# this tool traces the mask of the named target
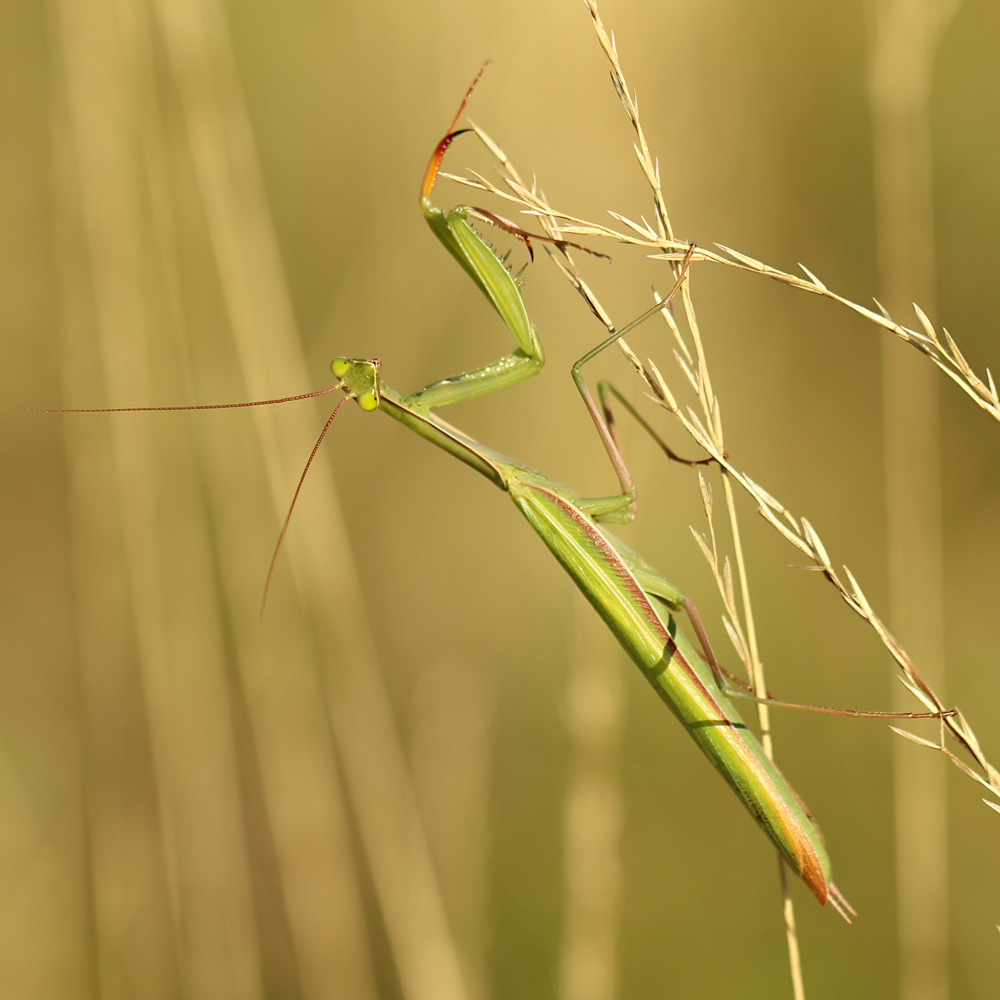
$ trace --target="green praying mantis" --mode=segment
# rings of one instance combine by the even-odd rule
[[[420,192],[420,205],[431,230],[477,285],[514,336],[518,349],[489,365],[435,382],[412,394],[402,395],[381,380],[378,361],[337,358],[331,366],[340,387],[366,411],[379,409],[476,470],[504,490],[607,625],[619,643],[777,847],[781,855],[824,905],[830,899],[843,915],[850,908],[831,880],[830,864],[821,833],[800,799],[741,719],[718,674],[678,628],[674,614],[687,607],[684,596],[662,574],[602,527],[603,522],[627,522],[634,514],[635,489],[613,434],[594,402],[582,375],[583,366],[672,299],[685,281],[691,250],[670,293],[650,310],[584,355],[572,368],[572,376],[620,481],[619,494],[590,499],[473,439],[439,417],[433,408],[493,392],[538,374],[544,362],[543,350],[515,278],[490,246],[470,224],[470,218],[485,220],[527,240],[529,234],[489,213],[463,205],[446,212],[432,204],[431,195],[439,168],[477,81],[477,75],[430,160]]]
[[[59,411],[64,412],[106,412],[228,408],[292,401],[342,390],[344,394],[322,429],[297,484],[271,560],[264,595],[303,482],[320,445],[342,404],[353,398],[364,412],[380,410],[463,462],[503,489],[591,604],[648,681],[761,826],[793,871],[802,878],[821,904],[829,901],[846,918],[850,907],[831,880],[830,865],[823,839],[808,810],[740,717],[690,601],[655,568],[601,526],[606,522],[626,523],[634,516],[635,488],[608,420],[596,405],[582,375],[583,366],[672,300],[684,283],[693,248],[689,250],[671,292],[627,326],[615,332],[572,366],[572,376],[619,479],[620,493],[590,499],[472,438],[436,415],[435,408],[494,392],[539,374],[544,364],[543,350],[515,276],[471,224],[474,219],[501,228],[530,246],[532,238],[594,252],[570,242],[532,234],[487,210],[462,205],[444,213],[430,199],[445,153],[460,131],[456,129],[482,70],[465,95],[452,123],[432,154],[420,191],[420,206],[433,233],[481,290],[516,340],[517,349],[489,365],[436,381],[409,395],[400,394],[381,379],[379,361],[338,357],[331,365],[337,384],[322,390],[273,400],[225,404]],[[687,610],[702,638],[703,657],[679,629],[675,614]]]

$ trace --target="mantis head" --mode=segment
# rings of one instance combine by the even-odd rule
[[[349,398],[354,398],[363,411],[369,412],[374,410],[379,406],[378,373],[380,363],[378,359],[361,360],[344,357],[338,357],[331,364],[331,371],[338,381],[338,386],[343,389]]]

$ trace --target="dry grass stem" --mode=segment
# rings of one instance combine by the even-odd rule
[[[643,363],[622,339],[618,343],[648,387],[651,395],[721,467],[738,587],[730,558],[721,556],[713,523],[711,489],[701,480],[708,530],[694,535],[716,581],[725,611],[725,628],[760,698],[766,689],[754,629],[746,567],[739,541],[739,526],[732,495],[733,481],[751,496],[764,519],[811,561],[811,569],[821,572],[849,606],[871,626],[902,672],[902,683],[929,712],[940,713],[941,739],[935,742],[895,729],[915,743],[940,751],[969,776],[1000,797],[1000,773],[990,763],[962,713],[943,715],[948,709],[873,608],[850,570],[844,567],[842,576],[836,569],[821,538],[806,518],[800,518],[731,462],[726,453],[720,404],[714,393],[688,279],[679,295],[688,335],[683,334],[672,309],[660,310],[675,343],[674,360],[696,403],[684,406],[654,362]],[[448,176],[462,185],[487,192],[517,206],[523,214],[536,217],[551,237],[611,241],[648,250],[650,258],[669,262],[675,273],[690,246],[674,236],[661,187],[657,161],[651,154],[640,122],[638,103],[622,72],[613,36],[605,30],[594,0],[586,0],[600,44],[610,62],[612,81],[637,137],[633,149],[653,199],[655,224],[611,212],[621,229],[587,220],[549,204],[534,182],[529,187],[521,180],[506,154],[479,128],[476,132],[498,162],[499,181],[495,183],[478,174]],[[842,305],[923,353],[993,419],[1000,421],[1000,401],[991,372],[979,377],[947,330],[938,331],[924,312],[914,304],[918,329],[902,325],[876,300],[876,309],[867,308],[828,288],[813,272],[803,266],[804,277],[781,270],[740,251],[718,244],[718,250],[696,247],[690,261],[714,263],[768,277],[792,288],[822,296]],[[618,329],[569,256],[549,252],[549,256],[610,334]],[[946,731],[975,762],[971,768],[944,745]],[[766,706],[760,705],[764,745],[771,752]],[[790,939],[794,938],[794,915],[787,914]]]

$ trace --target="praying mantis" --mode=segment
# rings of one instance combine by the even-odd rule
[[[452,123],[431,157],[420,192],[420,206],[433,233],[478,286],[518,342],[516,350],[489,365],[434,382],[410,395],[400,394],[381,379],[378,361],[338,357],[330,366],[347,398],[354,398],[364,412],[380,410],[483,475],[506,493],[607,625],[623,648],[777,847],[781,855],[822,904],[830,900],[844,916],[849,906],[831,881],[829,860],[821,835],[807,809],[742,720],[723,687],[719,674],[678,629],[675,614],[688,606],[683,595],[663,575],[601,526],[603,522],[627,522],[634,513],[635,489],[616,442],[582,378],[582,369],[589,361],[671,300],[684,282],[690,252],[670,293],[650,310],[584,355],[572,368],[572,375],[619,478],[619,494],[590,499],[477,441],[438,417],[433,408],[491,393],[538,374],[544,362],[543,350],[517,283],[501,259],[470,224],[470,217],[494,224],[527,241],[534,237],[491,213],[465,206],[445,212],[431,203],[431,195],[441,163],[479,76],[468,90]]]
[[[460,130],[455,130],[483,70],[479,72],[429,162],[420,191],[420,206],[433,233],[477,285],[516,340],[516,349],[490,364],[431,383],[413,394],[403,395],[382,381],[379,361],[337,357],[331,366],[337,384],[326,389],[276,400],[204,406],[130,407],[116,410],[203,409],[285,402],[342,390],[344,395],[325,424],[297,484],[271,563],[271,571],[310,464],[341,405],[353,398],[364,412],[381,411],[486,477],[505,492],[604,621],[624,650],[726,781],[787,862],[822,904],[829,901],[845,918],[850,908],[832,881],[824,840],[807,809],[740,717],[705,640],[703,657],[679,629],[675,615],[694,606],[659,571],[608,532],[602,524],[628,522],[634,516],[635,488],[607,419],[596,405],[582,375],[584,365],[670,302],[686,280],[690,249],[671,292],[627,326],[615,332],[573,365],[571,373],[620,482],[618,494],[588,499],[547,476],[479,442],[441,418],[434,409],[507,388],[541,372],[545,355],[515,276],[470,223],[474,219],[501,228],[530,246],[531,239],[547,240],[562,248],[578,245],[530,233],[485,209],[462,206],[444,212],[430,200],[445,153]]]

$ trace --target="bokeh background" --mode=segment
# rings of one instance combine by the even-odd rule
[[[2,39],[3,553],[0,737],[0,979],[10,998],[442,998],[790,995],[774,852],[497,490],[388,421],[344,408],[303,494],[260,621],[260,590],[284,508],[329,402],[211,413],[100,416],[31,414],[12,406],[115,406],[234,401],[302,392],[325,385],[334,355],[380,356],[386,381],[408,390],[499,356],[508,338],[478,292],[427,232],[415,199],[426,160],[483,58],[494,60],[469,111],[556,203],[590,218],[651,213],[625,121],[583,4],[220,0],[48,0],[5,4]],[[722,242],[791,271],[802,260],[831,287],[865,304],[880,290],[870,77],[871,11],[862,4],[607,2],[601,7],[638,96],[679,237]],[[848,562],[878,608],[889,604],[880,369],[909,350],[835,305],[763,280],[701,265],[692,279],[735,462],[821,531],[835,563]],[[860,913],[851,928],[794,886],[809,996],[894,997],[914,957],[899,941],[892,735],[885,724],[785,712],[774,718],[780,762],[825,829],[839,885]],[[996,362],[1000,9],[988,0],[958,4],[931,55],[927,101],[936,276],[923,297],[978,371]],[[944,612],[943,697],[964,707],[988,754],[997,752],[998,427],[942,378],[939,397],[944,568],[926,594]],[[744,524],[769,686],[788,699],[887,708],[897,687],[889,657],[819,578],[788,566],[801,560],[745,509]],[[529,269],[525,292],[550,358],[542,378],[447,413],[461,427],[587,493],[608,492],[613,482],[566,372],[601,330],[545,261]],[[1000,911],[997,821],[974,784],[928,752],[906,747],[945,795],[914,820],[948,833],[937,859],[948,894],[928,915],[935,996],[995,996]],[[697,483],[626,426],[626,445],[642,495],[639,521],[620,533],[696,599],[728,659],[713,584],[687,528],[703,525]],[[619,323],[640,312],[664,267],[612,247],[613,264],[585,261],[586,275]],[[634,345],[669,366],[670,343],[649,323]],[[490,167],[471,138],[454,144],[448,167]],[[601,371],[642,395],[617,357]],[[442,183],[441,205],[469,197]],[[907,300],[887,303],[908,323]]]

